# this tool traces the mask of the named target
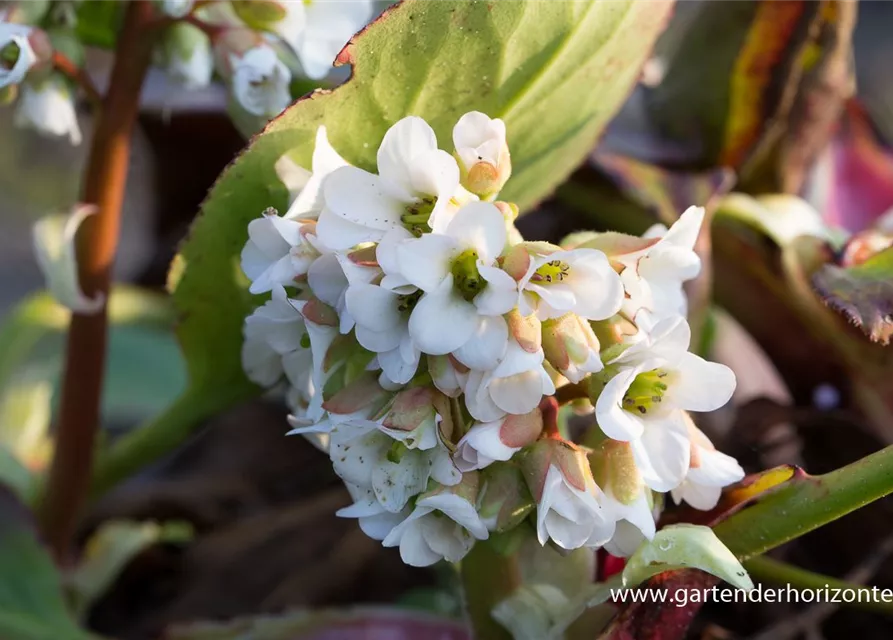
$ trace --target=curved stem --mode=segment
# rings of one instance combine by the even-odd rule
[[[92,103],[96,106],[100,106],[102,102],[102,96],[97,89],[89,76],[84,69],[75,64],[74,62],[62,53],[55,51],[52,58],[52,63],[57,70],[63,73],[78,84],[85,92]]]
[[[134,1],[129,3],[119,37],[108,93],[102,107],[93,136],[83,187],[83,202],[97,205],[98,213],[85,221],[78,239],[79,279],[85,294],[92,297],[100,293],[108,299],[111,269],[115,255],[130,153],[131,134],[138,114],[140,92],[151,58],[151,38],[146,37],[144,26],[152,20],[153,6],[148,2]],[[99,415],[107,337],[107,309],[105,305],[98,313],[91,315],[73,314],[69,326],[54,456],[48,479],[47,491],[40,506],[39,516],[43,534],[60,562],[65,562],[81,508],[86,498]]]
[[[202,421],[232,403],[233,395],[223,390],[217,395],[199,395],[187,390],[162,413],[123,436],[106,451],[102,452],[96,464],[90,486],[90,495],[96,497],[146,466],[172,451],[191,435]]]
[[[473,630],[473,637],[478,640],[511,640],[511,634],[491,616],[491,612],[497,604],[512,594],[522,581],[516,556],[501,555],[487,543],[478,541],[461,563],[461,574],[466,608]]]

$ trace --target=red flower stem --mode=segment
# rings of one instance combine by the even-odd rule
[[[558,422],[559,404],[554,396],[544,396],[539,405],[543,421],[543,434],[549,438],[562,439],[559,431]]]
[[[75,64],[71,59],[58,51],[54,51],[52,61],[54,68],[67,76],[82,88],[91,102],[95,105],[100,105],[102,101],[102,96],[97,89],[89,76],[84,69]]]
[[[92,140],[83,187],[82,201],[97,206],[98,212],[85,221],[78,235],[79,282],[87,296],[108,296],[111,270],[116,250],[130,154],[131,136],[138,114],[141,88],[150,63],[152,40],[145,32],[153,17],[153,3],[136,0],[128,4],[118,42],[107,96],[103,102]],[[68,333],[54,454],[44,496],[38,514],[43,534],[61,564],[68,560],[72,538],[87,494],[97,430],[100,422],[100,404],[107,344],[107,310],[105,306],[94,315],[72,314]]]

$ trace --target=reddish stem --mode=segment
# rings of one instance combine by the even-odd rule
[[[145,27],[152,19],[153,3],[138,0],[129,3],[119,37],[108,92],[101,109],[93,136],[83,187],[83,202],[97,205],[98,213],[85,221],[78,237],[78,258],[80,283],[87,296],[102,294],[108,299],[111,269],[117,246],[120,219],[129,161],[132,130],[138,115],[140,91],[150,63],[152,40],[145,34]],[[96,433],[98,428],[107,338],[107,311],[105,307],[93,315],[72,314],[68,335],[54,456],[39,516],[43,533],[59,561],[63,563],[68,559],[72,537],[87,493]]]
[[[546,438],[562,439],[558,427],[558,420],[559,406],[558,402],[554,396],[544,396],[538,407],[542,415],[543,423],[543,433]]]
[[[584,383],[571,384],[565,385],[557,389],[554,398],[558,404],[561,406],[578,399],[588,399],[589,397],[587,386],[584,381]]]
[[[54,68],[63,73],[74,81],[84,90],[88,97],[93,103],[98,104],[102,103],[102,96],[96,88],[91,79],[84,69],[75,64],[71,59],[58,51],[54,51],[52,61]]]

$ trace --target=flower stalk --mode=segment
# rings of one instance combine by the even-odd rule
[[[522,578],[517,557],[513,555],[501,555],[490,544],[480,543],[475,545],[461,563],[461,573],[466,610],[473,630],[473,637],[478,639],[497,640],[508,640],[513,636],[493,618],[492,611],[495,606],[508,597],[522,584]]]
[[[132,131],[138,115],[140,92],[151,59],[151,38],[146,37],[146,27],[153,18],[153,5],[148,2],[130,2],[126,10],[123,27],[120,33],[108,92],[102,103],[92,140],[83,186],[82,201],[97,206],[97,214],[85,222],[78,239],[79,278],[83,291],[91,297],[101,294],[107,299],[112,268],[118,240],[121,209],[124,197],[129,160]],[[60,563],[66,561],[79,514],[87,494],[99,415],[107,340],[107,309],[104,305],[95,315],[73,313],[68,333],[54,456],[45,494],[40,505],[39,516],[43,533]]]

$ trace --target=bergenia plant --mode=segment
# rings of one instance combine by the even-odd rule
[[[224,499],[193,518],[172,492],[163,494],[160,519],[181,513],[195,527],[116,520],[114,496],[94,508],[90,502],[122,484],[140,487],[169,473],[159,459],[182,448],[206,421],[261,396],[278,410],[276,447],[296,447],[343,488],[308,509],[350,532],[352,544],[331,543],[343,563],[302,577],[355,571],[377,553],[427,583],[438,580],[436,615],[415,615],[397,606],[279,613],[293,603],[278,588],[259,596],[258,617],[178,626],[178,613],[160,615],[169,638],[361,637],[466,638],[683,638],[710,590],[724,580],[742,602],[756,579],[798,591],[826,582],[857,587],[763,555],[893,491],[893,449],[886,448],[824,475],[809,476],[795,456],[767,472],[760,437],[807,418],[776,403],[775,422],[745,434],[754,396],[799,400],[798,379],[809,366],[835,375],[813,395],[821,412],[841,406],[882,440],[893,420],[893,371],[886,344],[893,333],[893,225],[873,211],[868,229],[842,225],[848,192],[834,122],[843,111],[845,66],[856,13],[849,3],[822,2],[791,15],[760,2],[748,20],[728,20],[731,85],[708,99],[676,85],[701,64],[726,79],[696,46],[714,26],[713,8],[669,26],[673,0],[551,1],[405,0],[385,9],[368,0],[227,0],[99,2],[4,2],[0,14],[0,92],[17,126],[89,147],[81,201],[33,226],[35,254],[51,296],[23,306],[0,336],[0,435],[0,639],[95,638],[96,613],[121,587],[114,579],[145,548],[158,542],[193,550],[214,533],[217,510],[238,521]],[[153,65],[165,71],[172,91],[202,91],[218,80],[226,85],[229,116],[254,138],[212,186],[169,271],[169,301],[111,286],[131,144],[146,76]],[[189,380],[170,406],[117,438],[102,437],[109,324],[173,317]],[[10,376],[17,358],[35,343],[37,310],[44,327],[67,328],[59,395]],[[110,75],[98,74],[90,48],[114,49]],[[692,99],[691,114],[666,124],[678,94]],[[893,156],[863,145],[859,162]],[[78,118],[82,97],[94,111],[92,124]],[[672,138],[681,129],[698,135],[697,144]],[[309,479],[303,457],[288,474]],[[272,547],[252,528],[253,550]],[[890,613],[889,601],[872,600],[872,608]],[[764,378],[786,378],[770,392]],[[743,100],[741,86],[760,93]]]

